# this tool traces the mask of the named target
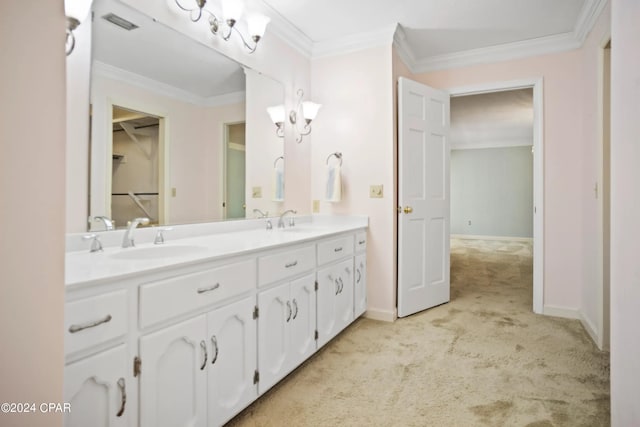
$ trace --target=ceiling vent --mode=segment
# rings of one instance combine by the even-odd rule
[[[113,13],[106,14],[102,18],[111,23],[124,29],[128,31],[138,28],[139,27],[135,24]]]

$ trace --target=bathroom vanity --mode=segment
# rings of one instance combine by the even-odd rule
[[[166,244],[153,245],[155,229],[137,229],[136,247],[123,249],[117,244],[122,232],[103,233],[104,251],[91,253],[79,234],[68,236],[65,324],[65,400],[73,406],[65,421],[67,426],[141,426],[145,427],[216,426],[224,424],[326,344],[366,310],[366,254],[368,221],[366,217],[298,217],[296,226],[266,231],[265,220],[179,226],[166,235]]]

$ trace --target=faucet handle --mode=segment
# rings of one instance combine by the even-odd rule
[[[267,219],[266,222],[266,230],[272,230],[273,228],[273,227],[272,223],[270,219]]]
[[[98,235],[94,233],[90,233],[92,234],[85,235],[82,237],[84,241],[91,240],[91,244],[90,253],[99,252],[99,251],[103,251],[103,248],[101,243],[99,239],[99,235]]]
[[[174,227],[161,227],[160,229],[159,227],[154,241],[154,244],[161,244],[165,243],[164,234],[162,234],[166,231],[172,231]]]

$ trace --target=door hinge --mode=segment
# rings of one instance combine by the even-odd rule
[[[254,308],[253,315],[253,319],[257,319],[259,316],[259,309],[257,305]]]
[[[317,291],[318,291],[319,287],[318,281],[317,280],[315,281],[314,290]]]
[[[141,372],[141,358],[137,356],[134,357],[133,368],[133,373],[134,377],[137,377]]]
[[[315,340],[318,340],[319,339],[319,335],[318,330],[315,330],[314,337]]]
[[[253,383],[256,384],[258,383],[260,378],[259,371],[257,370],[254,371]]]

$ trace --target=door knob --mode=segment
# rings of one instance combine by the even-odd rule
[[[409,214],[413,212],[413,208],[409,206],[406,206],[403,211],[404,211],[405,214]]]

